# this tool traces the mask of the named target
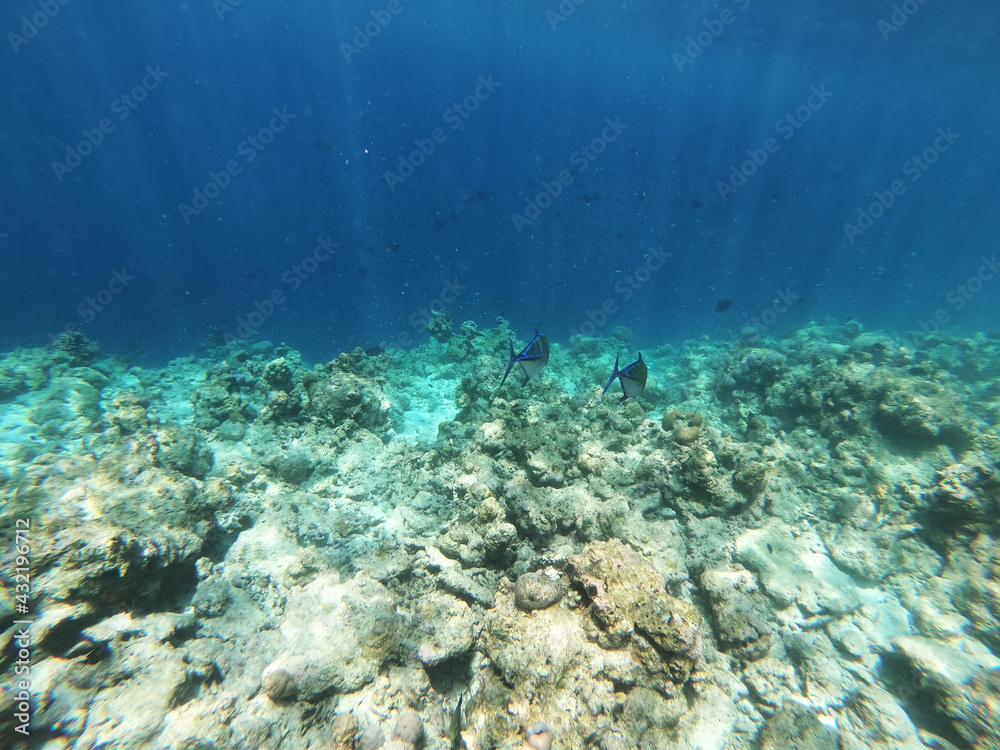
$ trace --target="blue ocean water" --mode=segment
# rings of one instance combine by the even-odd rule
[[[105,347],[153,363],[194,352],[199,343],[235,336],[286,342],[317,361],[357,346],[410,346],[426,339],[424,323],[431,308],[488,326],[501,314],[526,336],[537,326],[555,342],[627,324],[641,342],[730,335],[749,323],[773,331],[820,318],[857,319],[870,328],[990,330],[1000,294],[995,265],[1000,225],[995,186],[1000,169],[1000,7],[994,3],[952,4],[937,0],[851,3],[562,1],[485,4],[383,0],[313,3],[236,0],[101,5],[74,0],[5,0],[0,132],[5,178],[0,185],[0,347],[37,346],[66,330],[79,330]]]

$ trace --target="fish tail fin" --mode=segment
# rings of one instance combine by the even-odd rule
[[[499,393],[499,389],[503,386],[513,367],[516,361],[516,355],[513,349],[512,342],[509,343],[510,351],[510,357],[509,361],[508,366],[497,390]]]
[[[616,355],[616,360],[613,372],[602,393],[602,398],[606,393],[614,381],[620,374],[618,367],[620,355]]]

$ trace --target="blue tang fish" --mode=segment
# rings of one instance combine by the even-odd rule
[[[637,396],[644,390],[647,379],[647,367],[643,360],[640,352],[636,361],[619,370],[619,359],[617,355],[613,373],[602,393],[604,395],[617,377],[623,390],[622,403],[629,398]]]
[[[520,365],[524,375],[523,387],[532,377],[539,375],[549,359],[549,346],[546,336],[539,333],[536,328],[534,339],[519,353],[515,354],[513,348],[513,342],[510,343],[510,357],[508,366],[500,385],[502,387],[515,363]]]

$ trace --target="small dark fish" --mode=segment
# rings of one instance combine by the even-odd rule
[[[533,377],[539,375],[549,359],[549,346],[546,336],[539,333],[536,328],[535,336],[527,346],[519,353],[515,354],[513,348],[513,342],[510,343],[510,357],[508,366],[500,385],[502,387],[515,363],[519,364],[524,374],[523,386]]]
[[[715,307],[715,312],[722,313],[729,309],[732,304],[732,300],[727,298],[718,301]]]
[[[449,726],[449,737],[451,740],[453,750],[466,750],[466,744],[461,736],[462,728],[462,709],[463,695],[460,695],[457,704],[450,717]]]
[[[623,390],[622,403],[629,398],[637,396],[644,390],[647,379],[647,367],[643,360],[640,352],[636,361],[619,371],[619,359],[617,355],[613,373],[602,393],[604,395],[616,378],[618,378]]]

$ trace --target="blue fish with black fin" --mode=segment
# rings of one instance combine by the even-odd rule
[[[539,375],[549,359],[549,346],[546,336],[539,333],[536,328],[534,339],[519,353],[515,354],[512,340],[510,344],[510,357],[507,369],[499,387],[502,387],[515,363],[520,365],[524,375],[523,387],[531,378]]]
[[[619,370],[619,356],[616,355],[616,360],[614,370],[602,394],[602,398],[617,377],[623,390],[622,403],[629,398],[638,396],[644,389],[647,381],[647,367],[640,352],[636,361]]]

